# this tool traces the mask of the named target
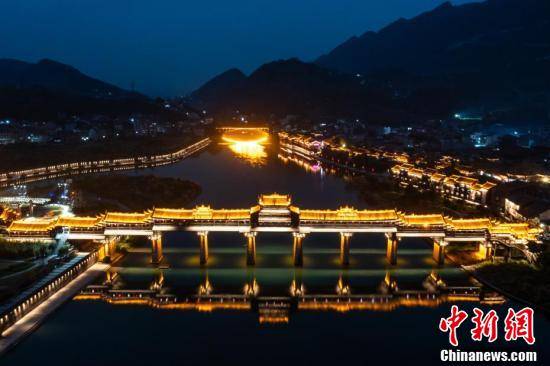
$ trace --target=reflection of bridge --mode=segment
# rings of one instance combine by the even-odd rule
[[[158,308],[209,312],[217,310],[238,310],[258,312],[260,323],[285,323],[289,321],[290,313],[294,311],[391,311],[401,307],[435,307],[447,302],[462,302],[501,303],[506,300],[497,294],[485,292],[480,286],[447,286],[437,273],[433,272],[423,281],[424,290],[401,290],[395,280],[387,273],[376,293],[354,294],[345,277],[339,277],[333,294],[306,294],[305,286],[300,279],[294,279],[290,285],[287,294],[283,296],[260,296],[260,286],[254,278],[243,286],[243,292],[239,294],[214,294],[212,285],[207,277],[194,294],[181,297],[171,294],[165,286],[162,271],[152,283],[149,289],[124,289],[116,288],[116,273],[106,272],[106,279],[102,285],[90,285],[77,296],[75,300],[101,300],[117,305],[143,305]]]
[[[111,212],[95,217],[65,217],[15,221],[7,228],[8,238],[15,240],[50,239],[63,235],[69,240],[104,240],[110,243],[118,236],[145,236],[150,238],[152,247],[152,263],[159,264],[162,258],[162,233],[169,231],[188,231],[197,232],[199,239],[201,265],[206,265],[208,258],[208,232],[240,232],[246,237],[247,264],[255,265],[257,235],[266,232],[286,232],[293,235],[293,253],[295,266],[303,265],[303,240],[309,233],[340,233],[340,256],[342,265],[349,265],[351,237],[358,233],[384,233],[387,239],[387,258],[390,264],[396,264],[398,243],[402,238],[421,237],[433,240],[433,256],[437,263],[443,263],[446,245],[455,242],[479,242],[479,255],[484,258],[493,256],[493,243],[507,243],[526,250],[528,241],[535,241],[540,230],[531,228],[525,223],[498,223],[486,218],[478,219],[454,219],[438,214],[423,215],[406,214],[393,210],[357,210],[348,206],[335,210],[307,210],[291,205],[291,198],[287,195],[272,194],[260,196],[258,204],[250,209],[212,209],[206,206],[200,206],[193,209],[168,209],[156,208],[142,213],[119,213]],[[109,256],[113,246],[107,243],[103,249],[105,256]]]
[[[208,146],[210,142],[210,138],[205,139],[174,152],[166,154],[153,155],[149,155],[127,158],[98,160],[94,161],[83,161],[53,165],[45,167],[16,171],[0,174],[0,187],[4,187],[13,184],[17,184],[49,179],[54,179],[75,174],[82,174],[113,171],[129,169],[140,168],[169,164],[187,157],[192,154]]]

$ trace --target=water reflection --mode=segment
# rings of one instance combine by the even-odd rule
[[[236,155],[246,161],[252,165],[257,166],[261,166],[266,165],[267,161],[267,154],[266,149],[263,143],[253,142],[236,142],[232,143],[223,143],[223,145],[227,145],[230,150]]]
[[[100,280],[77,296],[76,300],[97,300],[113,305],[143,305],[151,308],[211,312],[221,310],[235,310],[257,314],[259,323],[289,323],[297,312],[336,312],[340,313],[364,311],[388,312],[410,307],[435,308],[444,304],[461,302],[490,305],[503,303],[506,299],[488,290],[451,264],[436,265],[431,258],[431,251],[423,240],[411,238],[403,240],[397,266],[389,266],[386,261],[382,235],[368,234],[358,237],[351,254],[350,266],[346,268],[340,265],[336,237],[331,239],[325,235],[312,235],[307,239],[304,263],[305,267],[294,267],[292,260],[292,248],[287,236],[281,234],[263,235],[255,266],[246,266],[244,242],[240,236],[220,235],[212,242],[211,260],[207,267],[200,267],[195,238],[185,233],[177,233],[166,237],[165,268],[148,267],[149,247],[132,248],[128,254]],[[241,245],[235,245],[235,240],[241,241]]]
[[[300,167],[308,173],[318,174],[319,176],[323,177],[327,175],[334,175],[342,178],[345,182],[350,182],[354,176],[359,175],[359,172],[343,167],[336,168],[336,167],[325,164],[318,160],[314,159],[305,159],[297,155],[290,154],[282,149],[281,149],[276,157],[286,165],[291,164]]]
[[[290,284],[280,280],[276,281],[276,290],[270,289],[265,292],[261,281],[256,275],[256,270],[251,270],[246,273],[247,280],[239,291],[229,286],[221,278],[219,288],[215,288],[207,269],[192,279],[201,283],[194,290],[188,286],[185,290],[178,289],[182,279],[177,270],[159,270],[135,272],[128,271],[123,268],[116,268],[107,272],[101,283],[89,286],[74,298],[77,300],[99,300],[115,305],[142,305],[160,309],[194,310],[200,312],[210,312],[218,310],[232,310],[251,311],[257,313],[259,323],[288,323],[292,313],[299,311],[334,311],[338,312],[359,311],[393,311],[402,307],[437,307],[445,303],[469,302],[492,305],[505,303],[505,298],[484,288],[480,284],[458,285],[448,285],[438,271],[432,270],[429,275],[417,284],[414,289],[401,289],[398,282],[389,269],[379,281],[379,285],[373,290],[361,284],[351,286],[351,276],[348,270],[333,271],[337,278],[331,289],[326,281],[321,285],[312,282],[311,290],[307,290],[302,269],[292,271]],[[273,286],[266,281],[266,288]],[[188,276],[183,282],[190,283]],[[166,282],[166,277],[172,279]]]
[[[263,129],[228,127],[225,131],[222,136],[223,145],[227,145],[232,152],[238,157],[243,159],[252,165],[259,166],[266,165],[268,155],[265,147],[269,142],[269,134]]]
[[[313,162],[298,158],[291,155],[285,153],[281,150],[277,157],[286,164],[290,162],[295,164],[301,167],[308,172],[317,173],[322,175],[326,174],[326,170],[319,161],[313,161]]]

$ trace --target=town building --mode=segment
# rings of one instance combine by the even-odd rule
[[[432,190],[440,193],[445,197],[463,201],[475,205],[487,206],[489,193],[497,184],[488,181],[483,183],[475,178],[457,175],[452,175],[448,176],[432,169],[425,169],[417,167],[411,164],[400,164],[390,168],[390,174],[398,181],[401,186],[411,186],[419,190]]]

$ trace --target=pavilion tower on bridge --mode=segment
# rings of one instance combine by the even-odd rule
[[[269,226],[276,227],[280,226],[287,227],[297,227],[298,225],[299,212],[298,208],[291,206],[291,197],[292,196],[274,193],[268,195],[260,194],[258,201],[258,206],[252,209],[251,216],[252,226]]]

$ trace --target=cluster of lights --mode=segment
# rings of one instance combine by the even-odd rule
[[[264,145],[268,142],[269,136],[265,131],[251,129],[243,130],[236,130],[226,132],[222,137],[222,139],[234,153],[254,163],[261,163],[267,156],[267,155]]]

